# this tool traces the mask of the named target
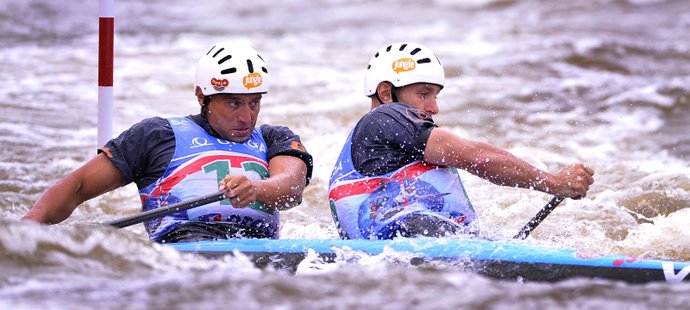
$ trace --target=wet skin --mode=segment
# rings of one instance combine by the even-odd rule
[[[238,143],[242,143],[249,139],[256,124],[260,108],[260,103],[262,98],[262,94],[217,94],[212,96],[206,111],[206,118],[211,126],[223,139]]]

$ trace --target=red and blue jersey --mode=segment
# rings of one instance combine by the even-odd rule
[[[218,184],[227,174],[243,174],[254,180],[268,178],[268,164],[266,158],[267,147],[259,128],[256,128],[249,139],[243,143],[236,143],[211,136],[205,130],[189,119],[180,117],[168,119],[174,132],[176,142],[175,152],[163,175],[155,182],[139,190],[144,212],[161,206],[189,200],[218,191]],[[279,212],[255,202],[244,208],[233,208],[228,199],[164,216],[147,222],[146,227],[152,240],[157,240],[178,226],[188,221],[219,222],[238,224],[260,230],[264,230],[266,235],[274,238],[278,237]]]
[[[123,174],[123,185],[134,182],[138,185],[143,211],[217,192],[219,181],[230,173],[246,175],[250,179],[264,179],[268,177],[268,163],[273,156],[284,155],[298,157],[304,161],[308,168],[307,179],[308,183],[313,167],[311,155],[302,147],[298,136],[286,127],[265,125],[255,128],[250,138],[243,143],[236,143],[210,135],[200,115],[167,119],[151,118],[136,124],[116,138],[108,142],[102,150]],[[254,203],[243,209],[234,209],[228,200],[223,201],[176,213],[149,221],[144,224],[152,240],[158,241],[166,234],[185,222],[221,222],[254,229],[268,238],[278,238],[279,218],[278,212],[259,203]]]
[[[365,115],[349,135],[337,161],[329,182],[329,205],[340,236],[346,239],[387,239],[393,237],[401,222],[405,217],[414,214],[424,214],[445,218],[458,224],[468,233],[477,233],[476,223],[472,223],[476,216],[456,168],[428,164],[423,161],[423,149],[431,131],[435,126],[430,118],[424,118],[421,111],[411,111],[411,106],[397,103],[383,105]],[[355,156],[360,152],[366,152],[379,155]],[[375,165],[377,158],[380,165]],[[410,150],[411,147],[422,148]],[[359,171],[364,170],[366,174]]]

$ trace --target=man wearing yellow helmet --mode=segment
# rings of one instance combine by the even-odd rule
[[[371,58],[365,73],[365,95],[371,98],[371,111],[363,116],[349,135],[332,173],[329,185],[329,203],[335,223],[342,238],[361,239],[388,239],[397,236],[442,236],[448,233],[478,234],[476,215],[456,169],[463,169],[499,185],[528,188],[567,198],[583,198],[593,181],[593,171],[581,163],[569,165],[555,175],[539,169],[504,150],[486,143],[464,139],[436,126],[432,118],[439,110],[436,97],[445,85],[445,75],[440,61],[429,48],[413,42],[400,42],[383,47]]]
[[[46,191],[22,219],[45,223],[57,223],[66,219],[78,205],[87,200],[132,182],[137,183],[142,203],[142,212],[213,193],[221,189],[226,189],[226,200],[163,216],[146,222],[145,226],[152,240],[160,242],[173,242],[232,238],[236,237],[279,238],[279,211],[298,205],[312,172],[312,157],[303,146],[298,136],[286,127],[266,125],[255,127],[262,97],[268,90],[268,70],[262,57],[251,47],[239,44],[221,43],[210,48],[199,60],[195,82],[195,94],[201,109],[200,114],[183,117],[162,118],[156,117],[141,121],[110,141],[99,151],[99,155],[64,178]]]

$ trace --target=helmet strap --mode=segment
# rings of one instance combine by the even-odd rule
[[[396,87],[389,83],[391,87],[390,86],[390,90],[391,98],[392,102],[398,102],[398,99],[396,94],[400,87]],[[381,105],[385,103],[380,96],[379,93],[378,88],[377,91],[375,93],[376,98],[377,98]]]
[[[391,98],[393,102],[399,102],[398,98],[397,97],[397,91],[401,88],[399,87],[395,87],[395,86],[391,88]]]
[[[202,106],[201,107],[201,114],[202,118],[204,121],[206,129],[209,133],[210,134],[215,137],[220,137],[220,136],[213,128],[207,118],[206,114],[212,98],[212,94],[204,97]]]

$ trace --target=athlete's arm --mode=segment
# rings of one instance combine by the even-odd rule
[[[262,180],[249,180],[243,175],[228,175],[220,184],[220,190],[227,189],[226,197],[230,200],[234,207],[242,208],[256,201],[261,203],[268,207],[274,208],[278,210],[286,210],[291,208],[300,204],[302,200],[302,194],[306,185],[307,175],[307,166],[303,160],[297,157],[284,155],[280,155],[272,158],[269,162],[269,178]]]
[[[90,199],[122,186],[122,174],[110,161],[105,154],[101,153],[76,170],[59,181],[42,194],[29,211],[22,219],[42,223],[53,224],[61,222],[68,218],[77,206]]]
[[[568,166],[555,175],[537,168],[503,149],[481,142],[463,139],[446,130],[439,128],[434,128],[430,135],[425,148],[424,160],[432,164],[456,167],[470,172],[493,183],[500,185],[533,189],[565,198],[580,198],[585,197],[586,193],[593,181],[593,170],[580,163]]]

